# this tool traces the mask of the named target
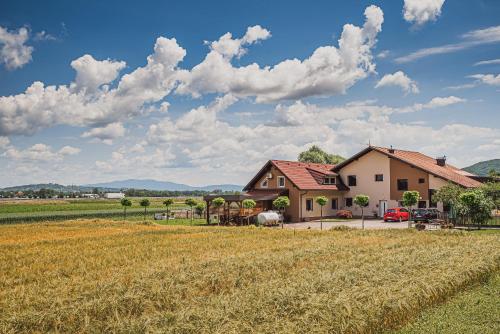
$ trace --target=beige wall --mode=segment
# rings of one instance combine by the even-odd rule
[[[340,175],[344,183],[348,186],[348,175],[356,175],[357,181],[357,186],[349,186],[350,190],[343,196],[353,198],[360,193],[370,197],[370,202],[368,207],[364,210],[366,215],[372,215],[373,210],[378,212],[379,200],[390,200],[390,159],[385,155],[375,151],[371,151],[346,166],[340,171]],[[354,215],[361,216],[361,210],[358,206],[348,207],[344,206],[345,202],[343,200],[339,207],[347,209],[352,211]],[[375,182],[375,174],[383,174],[383,181],[379,182]]]
[[[318,196],[325,196],[328,200],[327,204],[323,208],[323,217],[334,217],[338,210],[332,210],[332,198],[337,198],[338,208],[342,205],[343,200],[343,196],[340,191],[332,190],[327,191],[301,191],[302,197],[301,203],[302,217],[305,221],[314,218],[319,218],[321,215],[321,208],[315,201]],[[313,211],[307,211],[306,209],[306,199],[313,199]]]

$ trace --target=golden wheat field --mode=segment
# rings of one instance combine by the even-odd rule
[[[0,226],[0,333],[31,332],[212,333],[372,333],[401,327],[431,305],[441,302],[468,286],[489,277],[500,269],[500,234],[473,234],[462,232],[421,233],[408,230],[364,231],[294,231],[285,229],[160,226],[101,220],[79,220],[57,223]]]

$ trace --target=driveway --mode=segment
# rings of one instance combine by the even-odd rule
[[[372,220],[365,220],[365,229],[402,229],[408,227],[408,222],[385,222],[382,220]],[[347,226],[353,228],[362,228],[362,223],[361,219],[355,219],[342,222],[323,222],[323,229],[326,230],[339,226]],[[313,221],[311,222],[306,222],[296,223],[284,224],[284,228],[295,229],[320,229],[320,221]]]

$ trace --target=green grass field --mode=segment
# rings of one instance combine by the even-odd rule
[[[0,223],[15,223],[84,218],[123,218],[123,208],[120,203],[120,200],[110,200],[106,199],[94,200],[79,199],[77,200],[36,200],[5,202],[0,201]],[[127,209],[129,219],[134,220],[142,214],[144,210],[139,204],[141,198],[132,198],[132,206]],[[164,198],[149,198],[151,203],[148,209],[150,218],[156,212],[163,212],[167,210],[163,204]],[[169,208],[172,210],[187,210],[190,208],[184,204],[183,199],[176,199],[176,202]]]
[[[397,332],[397,334],[428,334],[432,333],[449,334],[464,333],[495,334],[500,333],[500,274],[497,274],[488,281],[459,293],[448,301],[438,306],[429,309],[423,312],[416,320]]]
[[[75,220],[77,221],[8,225],[0,226],[0,333],[38,332],[191,333],[374,333],[397,329],[415,321],[419,314],[452,299],[458,293],[497,274],[500,268],[500,234],[450,231],[424,233],[411,230],[364,231],[358,230],[328,231],[297,231],[251,227],[214,227],[172,226],[106,220]]]

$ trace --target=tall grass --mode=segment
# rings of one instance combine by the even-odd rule
[[[403,325],[428,306],[440,302],[472,283],[486,278],[499,269],[500,251],[500,234],[470,234],[457,232],[418,233],[410,230],[372,231],[336,231],[324,232],[279,230],[255,228],[216,228],[160,226],[93,220],[60,223],[0,226],[0,332],[155,332],[188,333],[261,333],[265,332],[298,333],[320,332],[341,333],[373,333]]]

